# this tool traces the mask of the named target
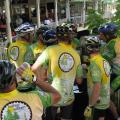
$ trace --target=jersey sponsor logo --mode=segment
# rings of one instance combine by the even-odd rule
[[[11,48],[10,53],[10,58],[15,61],[18,59],[19,55],[19,48],[16,46],[15,46]]]
[[[105,72],[108,77],[110,76],[110,67],[109,63],[104,60],[103,63],[103,65]]]
[[[5,105],[2,110],[1,113],[1,120],[31,120],[32,118],[32,112],[30,107],[27,103],[20,101],[15,101],[11,102]]]
[[[63,72],[69,72],[73,67],[75,62],[73,56],[71,54],[67,53],[62,53],[59,58],[58,63],[58,64],[60,68]]]

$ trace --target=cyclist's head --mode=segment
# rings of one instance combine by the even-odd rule
[[[118,29],[118,26],[116,24],[110,23],[108,23],[104,25],[99,28],[100,37],[99,35],[100,39],[108,41],[112,39],[116,38],[116,33]]]
[[[35,41],[40,41],[40,43],[43,43],[43,33],[45,33],[48,29],[49,31],[49,28],[45,26],[42,26],[44,27],[40,27],[39,30],[38,28],[35,34]]]
[[[81,52],[81,59],[83,63],[89,64],[89,58],[91,54],[98,53],[100,48],[100,41],[97,36],[84,36],[82,37],[81,38],[80,44]]]
[[[16,72],[16,68],[15,65],[6,60],[0,60],[0,91],[3,91],[7,89],[15,82],[16,82],[15,76]]]
[[[73,23],[62,23],[61,26],[65,26],[69,28],[69,30],[72,30],[73,32],[77,32],[77,25]]]
[[[99,52],[100,46],[100,41],[97,36],[84,36],[81,41],[82,47],[84,50],[85,48],[85,52],[88,54],[90,54],[94,53]]]
[[[58,26],[57,26],[56,30],[57,38],[58,40],[63,41],[69,43],[71,43],[71,41],[73,38],[72,34],[73,32],[72,28],[67,26],[66,24]]]
[[[50,29],[46,31],[43,33],[43,38],[44,44],[48,45],[46,46],[52,45],[57,43],[56,34],[56,30],[52,29]]]
[[[36,26],[32,24],[28,23],[23,23],[25,24],[21,24],[20,26],[15,29],[15,30],[18,35],[19,36],[25,40],[29,42],[32,42],[33,40],[34,33]]]

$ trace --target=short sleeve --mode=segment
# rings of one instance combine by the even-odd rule
[[[77,78],[81,78],[83,75],[83,73],[81,64],[79,64],[77,68],[76,75]]]
[[[90,64],[90,68],[89,66],[90,70],[89,68],[90,72],[93,82],[101,82],[102,77],[100,68],[99,67],[95,62],[91,62]]]
[[[42,53],[37,59],[35,63],[36,63],[40,66],[44,67],[48,67],[49,62],[49,58],[48,51],[46,48]]]

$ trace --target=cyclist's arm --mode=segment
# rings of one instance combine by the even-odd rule
[[[45,81],[46,79],[46,75],[44,74],[45,70],[45,69],[41,67],[38,71],[36,70],[37,81],[34,83],[44,91],[52,95],[51,96],[52,105],[56,104],[60,99],[61,97],[58,91],[51,86],[50,84]]]
[[[38,71],[39,73],[38,69],[42,68],[41,67],[45,69],[49,68],[48,67],[49,61],[49,57],[47,51],[48,50],[44,50],[41,55],[40,55],[32,66],[32,70],[36,75]]]
[[[31,68],[32,68],[32,70],[35,74],[37,77],[37,79],[36,84],[43,90],[51,94],[52,98],[52,104],[53,104],[57,103],[60,99],[61,96],[60,95],[57,90],[53,88],[50,84],[45,81],[47,77],[46,71],[47,71],[48,62],[49,60],[48,61],[49,58],[47,53],[46,52],[45,50],[38,58]]]
[[[80,63],[77,68],[76,77],[76,82],[79,84],[83,83],[82,82],[82,77],[83,73],[82,72],[82,67]]]
[[[50,97],[48,96],[51,96],[51,100],[50,100],[52,105],[54,105],[59,101],[61,97],[58,91],[55,89],[48,83],[43,80],[42,81],[39,77],[35,83],[38,87],[39,87],[44,91],[50,94],[46,96],[42,96],[48,98]],[[45,102],[45,101],[44,100],[44,102]]]

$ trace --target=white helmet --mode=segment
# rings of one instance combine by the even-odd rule
[[[97,36],[93,36],[89,35],[91,36],[85,36],[81,38],[81,42],[80,45],[81,43],[81,48],[84,49],[85,52],[89,54],[90,53],[97,51],[99,51],[100,47],[100,41]]]
[[[27,22],[27,23],[22,24],[18,27],[14,30],[19,34],[26,33],[28,33],[35,30],[36,26]]]

